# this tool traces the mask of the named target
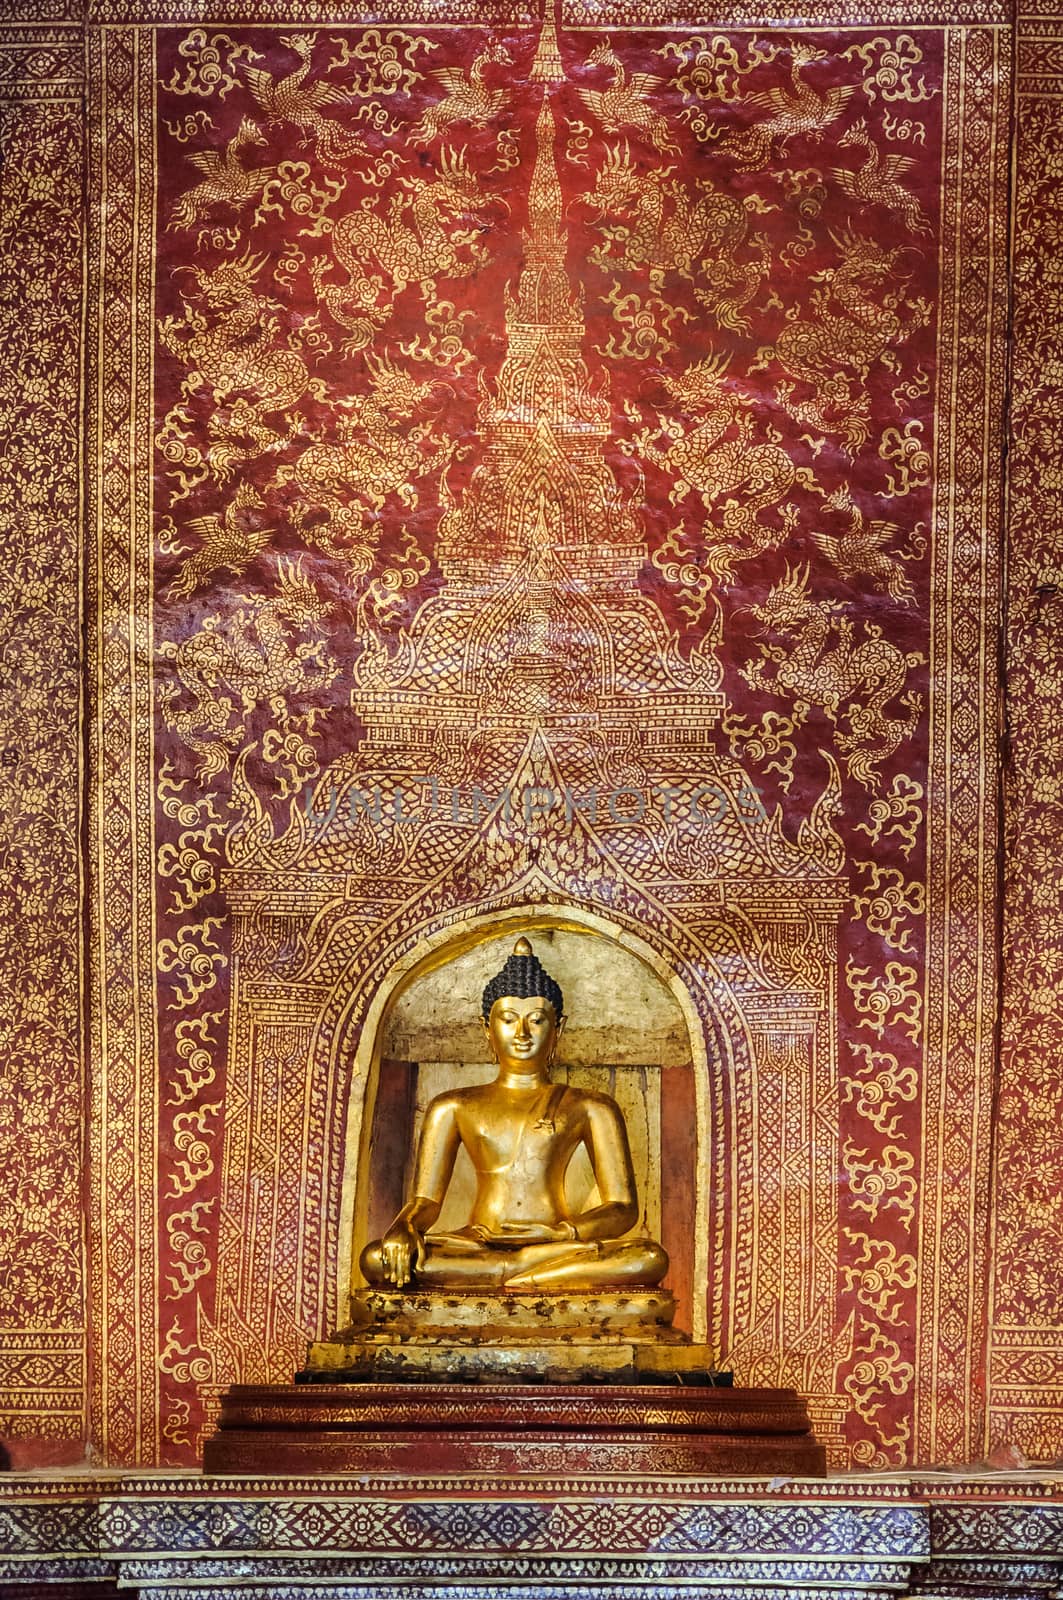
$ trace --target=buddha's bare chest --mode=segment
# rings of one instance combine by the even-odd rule
[[[465,1107],[458,1120],[460,1135],[473,1166],[481,1174],[501,1174],[519,1168],[528,1175],[536,1171],[548,1176],[559,1165],[566,1165],[582,1134],[578,1118],[564,1115],[550,1115],[548,1106],[534,1103],[516,1108],[493,1107],[489,1104]]]

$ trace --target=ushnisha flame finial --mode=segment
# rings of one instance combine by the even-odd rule
[[[516,996],[527,998],[537,996],[547,1000],[553,1005],[556,1019],[560,1021],[564,1014],[563,994],[560,986],[552,976],[544,970],[527,937],[522,937],[517,940],[512,953],[498,973],[487,983],[482,996],[482,1014],[485,1022],[489,1021],[494,1002],[504,996]]]

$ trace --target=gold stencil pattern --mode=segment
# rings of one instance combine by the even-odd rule
[[[80,112],[80,35],[74,28],[42,28],[32,40],[0,25],[0,118],[4,150],[0,205],[0,249],[5,265],[0,292],[0,413],[4,443],[0,456],[0,503],[5,531],[0,600],[3,616],[4,707],[0,743],[0,1249],[0,1431],[57,1441],[82,1439],[85,1427],[85,1300],[81,1192],[83,1120],[80,689],[80,356],[83,139]]]
[[[993,1444],[1010,1445],[1032,1459],[1057,1459],[1063,1449],[1063,1105],[1058,1065],[1063,1038],[1060,974],[1063,969],[1063,931],[1058,888],[1063,831],[1058,705],[1063,686],[1063,633],[1059,616],[1063,558],[1056,515],[1060,418],[1063,414],[1063,285],[1058,248],[1063,232],[1059,180],[1063,167],[1063,22],[1037,8],[1020,18],[1014,250],[1015,307],[1009,505],[1009,586],[1007,628],[1007,701],[1009,744],[1005,792],[1004,976],[990,1364],[990,1425]]]

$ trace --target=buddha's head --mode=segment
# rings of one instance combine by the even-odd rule
[[[548,1071],[564,1024],[563,997],[560,986],[543,968],[527,939],[520,938],[503,967],[486,985],[482,998],[482,1020],[493,1055],[502,1069],[526,1074],[537,1070],[544,1074]]]

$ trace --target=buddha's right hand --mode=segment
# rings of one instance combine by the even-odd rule
[[[385,1280],[400,1289],[412,1281],[415,1269],[420,1265],[423,1255],[423,1240],[421,1235],[411,1223],[404,1219],[394,1223],[383,1237],[381,1243],[381,1259]]]

